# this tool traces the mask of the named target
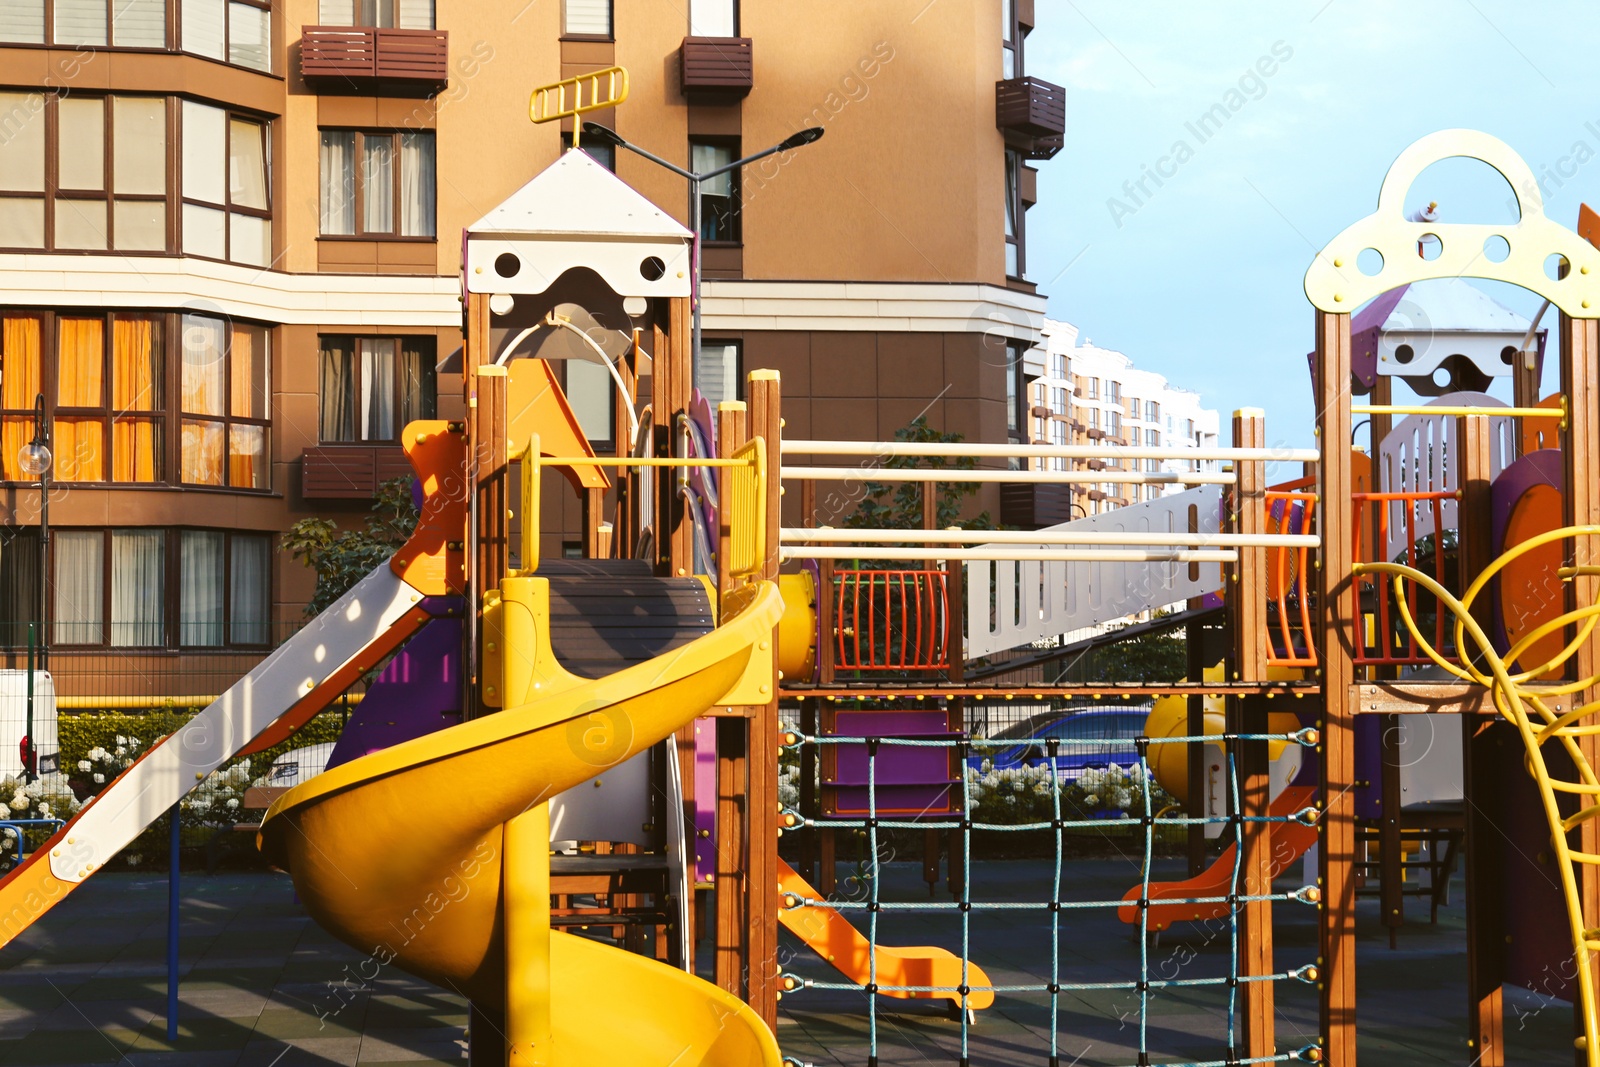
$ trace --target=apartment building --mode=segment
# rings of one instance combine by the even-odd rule
[[[1120,447],[1204,448],[1218,444],[1219,413],[1201,405],[1199,394],[1171,385],[1163,375],[1136,367],[1126,354],[1094,345],[1071,323],[1046,319],[1043,344],[1027,356],[1033,375],[1026,383],[1028,439],[1033,443],[1055,445],[1100,445],[1106,447],[1107,459],[1081,460],[1056,457],[1029,460],[1031,469],[1046,471],[1188,471],[1213,469],[1214,461],[1171,459],[1116,459],[1114,452]],[[1007,522],[1039,526],[1095,514],[1183,489],[1178,485],[1083,482],[1066,485],[1035,485],[1007,496]]]
[[[621,64],[631,75],[628,101],[591,117],[680,167],[714,168],[818,125],[825,138],[701,186],[704,352],[699,384],[713,399],[737,393],[744,369],[780,369],[790,435],[881,439],[919,415],[972,441],[1004,441],[1020,426],[1021,354],[1041,339],[1044,300],[1027,277],[1027,210],[1035,198],[1035,165],[1062,147],[1063,91],[1025,73],[1033,0],[778,3],[774,0],[553,0],[497,5],[455,0],[5,0],[0,15],[0,639],[15,664],[27,621],[37,624],[57,672],[133,663],[152,691],[180,692],[208,655],[261,651],[301,615],[312,577],[278,551],[278,536],[297,518],[318,513],[359,525],[377,482],[407,470],[396,439],[409,419],[460,414],[461,382],[448,357],[461,345],[460,233],[557,159],[572,141],[571,126],[528,122],[530,90],[563,77]],[[590,143],[583,148],[679,221],[690,219],[688,183],[643,158]],[[559,371],[590,436],[603,448],[615,437],[608,379],[575,363]],[[43,425],[53,447],[48,551],[41,551],[39,480],[17,458]],[[575,527],[577,508],[556,501],[546,528]]]

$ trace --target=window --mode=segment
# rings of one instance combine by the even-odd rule
[[[271,259],[270,178],[265,124],[211,106],[186,100],[182,104],[183,141],[182,166],[182,245],[184,253],[266,267]]]
[[[1107,400],[1114,403],[1121,404],[1121,383],[1114,380],[1107,380],[1105,387],[1105,395]]]
[[[1145,407],[1145,421],[1152,423],[1160,423],[1160,406],[1158,402],[1154,401],[1147,401]]]
[[[1068,379],[1068,357],[1064,354],[1060,353],[1056,353],[1051,355],[1052,369],[1052,377],[1064,380]]]
[[[1023,34],[1018,21],[1015,0],[1001,0],[1002,78],[1009,79],[1020,76],[1023,69]]]
[[[403,428],[412,421],[436,417],[435,338],[427,336],[383,337],[355,337],[347,335],[324,335],[320,340],[320,440],[326,443],[357,442],[398,442]]]
[[[319,0],[319,24],[326,26],[353,26],[428,30],[435,28],[435,0]]]
[[[1005,154],[1005,216],[1006,272],[1008,277],[1023,278],[1025,270],[1024,246],[1025,209],[1021,199],[1020,175],[1022,164],[1020,156],[1009,149]]]
[[[118,528],[107,530],[64,529],[52,533],[47,618],[53,645],[72,647],[118,647],[133,648],[263,646],[270,644],[271,535],[241,532],[152,528]],[[25,620],[36,614],[38,538],[30,532],[11,531],[4,552],[17,558],[0,564],[0,601],[12,617]],[[2,642],[14,648],[27,642],[27,626],[6,620]]]
[[[323,130],[321,135],[320,166],[321,233],[325,236],[387,236],[434,239],[436,222],[435,137],[433,131],[377,131]]]
[[[1010,343],[1007,347],[1007,362],[1006,367],[1008,430],[1014,435],[1020,435],[1024,424],[1024,407],[1027,395],[1024,379],[1026,344]]]
[[[154,252],[168,251],[167,104],[165,98],[128,96],[104,97],[7,92],[0,94],[0,247],[23,249]]]
[[[0,42],[24,44],[54,44],[66,46],[166,49],[166,0],[52,0],[48,17],[46,0],[7,0],[0,8]]]
[[[1099,394],[1100,380],[1097,378],[1087,378],[1087,397],[1090,399],[1099,399]]]
[[[700,200],[699,234],[702,240],[720,242],[741,242],[739,175],[737,171],[730,171],[699,184]],[[696,173],[704,173],[732,163],[737,157],[737,148],[728,144],[691,143],[691,170]]]
[[[1089,426],[1092,428],[1099,428],[1101,424],[1101,410],[1098,408],[1091,408],[1089,411]]]
[[[16,452],[32,437],[34,396],[43,393],[55,454],[52,478],[65,483],[159,484],[180,483],[260,490],[269,489],[269,329],[205,316],[123,312],[96,315],[37,312],[5,315],[0,321],[0,475],[7,481],[32,482],[17,466]]]
[[[44,606],[40,599],[39,531],[36,527],[20,528],[0,528],[0,647],[25,648],[29,640],[29,623],[42,618]],[[38,643],[44,635],[36,628],[33,639]]]
[[[266,327],[235,324],[199,315],[184,315],[182,321],[180,481],[184,483],[250,489],[269,489],[269,454],[270,354]]]
[[[181,0],[181,47],[185,52],[266,72],[272,70],[270,0]]]
[[[715,411],[719,402],[743,400],[742,349],[739,341],[703,341],[700,359],[696,366],[696,386]]]
[[[1052,409],[1055,414],[1066,414],[1068,407],[1067,390],[1063,387],[1058,387],[1050,389],[1052,400]]]
[[[1122,432],[1122,411],[1115,408],[1107,410],[1107,417],[1106,428],[1109,436],[1116,437],[1120,437]]]
[[[608,39],[612,38],[612,0],[563,0],[563,36]]]
[[[580,143],[579,147],[588,155],[607,169],[615,173],[616,167],[616,150],[614,146],[597,142],[592,137],[589,141]],[[561,136],[564,151],[572,148],[572,136],[570,132],[563,132]]]
[[[738,37],[738,0],[690,0],[689,7],[690,26],[689,35],[701,37]]]

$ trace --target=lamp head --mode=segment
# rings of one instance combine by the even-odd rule
[[[584,137],[592,139],[597,142],[615,147],[623,147],[627,143],[615,131],[601,124],[593,122],[583,122],[582,127],[582,133]]]
[[[50,447],[38,441],[31,441],[20,448],[17,459],[21,470],[31,477],[40,478],[50,470],[53,458]]]
[[[799,131],[782,141],[779,146],[783,150],[787,151],[813,143],[821,139],[825,132],[824,127],[811,127]]]

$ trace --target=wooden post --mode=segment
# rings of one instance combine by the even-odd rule
[[[1503,837],[1493,818],[1497,806],[1492,727],[1498,715],[1463,714],[1463,789],[1465,804],[1465,878],[1469,1047],[1476,1067],[1501,1067],[1504,1063],[1502,985],[1505,965],[1504,878]],[[1470,582],[1493,561],[1490,486],[1493,474],[1493,432],[1490,417],[1476,415],[1457,418],[1456,439],[1460,455],[1459,554],[1462,583]],[[1490,598],[1484,597],[1474,607],[1474,618],[1487,629],[1491,621]],[[1471,646],[1461,654],[1470,655],[1482,667],[1482,659]]]
[[[745,836],[748,731],[745,718],[719,717],[716,721],[717,759],[717,830],[715,874],[716,897],[714,978],[719,987],[741,998],[745,996],[744,974],[747,949],[747,921],[745,903],[747,895]],[[748,441],[747,408],[743,402],[725,400],[718,405],[718,456],[728,456]],[[729,510],[725,507],[719,510],[718,589],[724,593],[730,591],[729,560]],[[726,468],[717,469],[719,501],[730,500],[730,475]]]
[[[1350,502],[1352,485],[1350,402],[1351,344],[1349,315],[1318,311],[1316,315],[1316,356],[1317,432],[1322,455],[1319,468],[1321,547],[1316,623],[1324,712],[1319,783],[1322,814],[1319,824],[1318,862],[1322,896],[1320,1015],[1327,1063],[1335,1067],[1356,1067],[1356,1043],[1354,827],[1352,792],[1354,784],[1353,648],[1350,642],[1357,609],[1351,575],[1354,534]]]
[[[945,564],[947,572],[947,613],[948,625],[946,637],[949,663],[947,677],[957,691],[964,682],[965,580],[965,561],[949,560]],[[960,898],[966,874],[966,857],[961,829],[953,828],[948,832],[947,888],[954,898]],[[966,732],[965,699],[956,695],[946,701],[947,721],[952,732]],[[965,761],[957,749],[957,773],[965,776]]]
[[[656,457],[680,455],[683,435],[679,417],[686,418],[693,388],[692,319],[689,298],[671,298],[668,332],[656,331],[656,350],[653,361],[652,406]],[[678,489],[682,470],[661,467],[657,478],[655,536],[658,574],[683,577],[693,572],[693,530],[686,504]]]
[[[1239,548],[1225,593],[1230,635],[1230,672],[1235,682],[1261,682],[1267,678],[1266,548]],[[1264,460],[1235,462],[1235,481],[1228,517],[1231,532],[1252,535],[1266,534],[1266,481]],[[1266,817],[1270,806],[1269,757],[1265,741],[1235,741],[1234,756],[1239,782],[1239,815],[1246,819]],[[1275,1056],[1274,984],[1269,981],[1243,983],[1243,1056],[1256,1060]],[[1245,903],[1240,912],[1241,977],[1273,974],[1272,912],[1270,900]],[[1239,824],[1241,892],[1251,896],[1271,894],[1271,823],[1243,821]],[[1267,733],[1266,699],[1231,697],[1226,700],[1229,733]],[[1253,408],[1234,412],[1231,437],[1235,448],[1265,448],[1264,413]]]
[[[749,724],[749,816],[747,826],[748,848],[748,1003],[776,1033],[779,966],[777,947],[778,870],[777,866],[779,710],[777,669],[775,664],[769,688],[773,699],[766,705],[753,708]],[[767,473],[766,560],[760,577],[775,582],[778,576],[781,517],[781,387],[777,370],[756,370],[749,377],[750,433],[766,441]],[[779,630],[774,628],[771,640],[776,651]]]
[[[1573,319],[1562,313],[1560,321],[1562,362],[1561,393],[1567,398],[1568,410],[1562,450],[1565,482],[1564,525],[1600,525],[1600,381],[1595,363],[1600,356],[1600,337],[1595,319]],[[1585,929],[1600,926],[1600,869],[1592,865],[1578,865]],[[1600,664],[1600,631],[1576,648],[1569,665],[1570,678],[1592,678]],[[1566,610],[1600,601],[1600,578],[1581,574],[1566,583]],[[1590,819],[1581,824],[1579,848],[1590,853],[1600,851],[1600,821]],[[1577,739],[1583,754],[1591,766],[1600,766],[1600,737],[1586,736]],[[1574,547],[1576,563],[1592,563],[1592,539],[1584,539]],[[1600,689],[1592,687],[1570,696],[1574,706],[1600,699]],[[1576,1034],[1583,1035],[1581,1015],[1575,1020]],[[1586,1063],[1584,1052],[1576,1053],[1576,1063]],[[1591,954],[1591,964],[1600,965],[1600,960]]]
[[[1186,744],[1187,781],[1186,814],[1190,819],[1205,818],[1205,743],[1191,741]],[[1186,628],[1186,677],[1192,683],[1203,683],[1205,670],[1204,637],[1200,625],[1197,621]],[[1198,876],[1205,870],[1207,843],[1204,824],[1196,822],[1186,828],[1186,849],[1190,877]],[[1204,695],[1195,694],[1186,698],[1186,734],[1191,737],[1204,736]],[[1189,508],[1188,533],[1199,534],[1198,508]],[[1198,610],[1204,598],[1191,598],[1186,605],[1190,611]]]
[[[1404,892],[1400,824],[1402,795],[1399,741],[1403,727],[1398,715],[1382,715],[1379,720],[1380,742],[1380,768],[1378,866],[1381,919],[1389,932],[1390,948],[1397,947],[1398,928],[1404,923]],[[1392,428],[1392,416],[1385,412],[1376,412],[1369,416],[1371,491],[1377,493],[1387,490],[1379,457],[1382,443]],[[1383,507],[1375,504],[1367,509],[1366,540],[1367,545],[1381,545]],[[1392,404],[1393,378],[1378,374],[1371,395],[1371,404],[1383,406]],[[1379,676],[1398,676],[1397,668],[1376,668]]]

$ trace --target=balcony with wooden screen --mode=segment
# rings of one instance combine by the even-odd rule
[[[448,32],[437,30],[312,26],[303,28],[300,55],[301,75],[309,87],[318,92],[329,94],[346,92],[385,95],[426,95],[444,88],[448,81]]]
[[[753,88],[753,39],[742,37],[691,37],[684,38],[680,53],[682,86],[685,94],[695,97],[733,101],[746,96]]]

